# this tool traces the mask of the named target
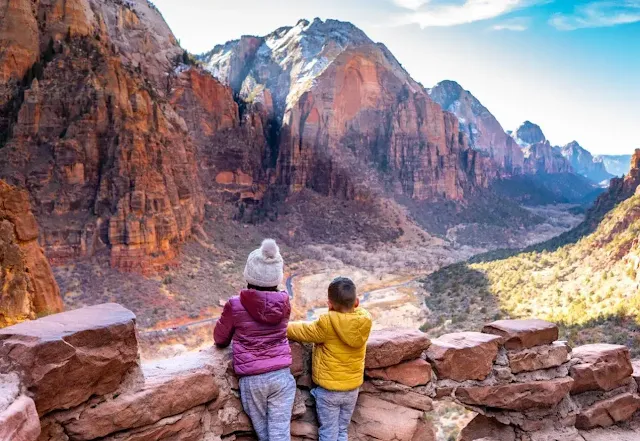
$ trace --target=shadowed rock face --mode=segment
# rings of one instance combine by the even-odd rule
[[[62,311],[63,307],[58,286],[42,249],[38,244],[38,226],[32,213],[27,192],[10,186],[0,179],[0,327],[8,326],[27,319],[33,319],[38,316]]]
[[[302,21],[292,28],[282,28],[262,38],[249,37],[217,47],[202,58],[209,70],[222,81],[231,86],[241,99],[251,102],[265,102],[265,91],[272,97],[275,116],[280,123],[279,151],[276,181],[290,193],[309,187],[322,194],[364,200],[379,192],[386,191],[420,200],[446,199],[461,200],[474,188],[486,186],[496,172],[490,160],[469,148],[454,116],[443,111],[407,73],[384,46],[374,43],[353,25],[332,20]]]
[[[512,135],[517,143],[523,148],[524,156],[524,172],[530,174],[547,173],[551,174],[564,173],[573,173],[574,171],[570,162],[563,155],[562,150],[558,147],[553,147],[546,138],[544,134],[539,126],[526,120]]]

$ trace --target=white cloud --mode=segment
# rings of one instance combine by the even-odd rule
[[[418,24],[423,27],[451,26],[465,24],[495,18],[525,7],[544,2],[549,0],[466,0],[462,3],[441,3],[435,4],[430,0],[425,1],[417,0],[394,0],[395,4],[413,5],[413,12],[402,15],[399,19],[400,24]]]
[[[549,22],[553,26],[559,30],[568,31],[584,28],[607,27],[638,22],[640,22],[640,0],[609,0],[607,1],[597,1],[581,5],[575,7],[572,14],[562,14],[560,13],[553,15]]]
[[[514,19],[505,20],[490,27],[495,31],[516,31],[520,32],[524,31],[528,29],[530,20],[525,17],[512,18]]]
[[[393,4],[394,3],[399,6],[406,9],[416,10],[421,6],[424,4],[429,2],[429,0],[393,0]]]

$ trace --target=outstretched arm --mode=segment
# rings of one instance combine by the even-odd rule
[[[232,311],[230,302],[227,302],[220,317],[216,323],[214,330],[214,341],[217,346],[222,347],[228,346],[231,342],[234,333],[235,327],[234,327]]]
[[[287,334],[288,338],[295,341],[306,343],[323,343],[326,338],[326,325],[325,320],[321,319],[310,323],[306,322],[292,322],[288,324]]]

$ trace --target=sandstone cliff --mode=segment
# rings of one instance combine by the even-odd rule
[[[8,326],[27,319],[34,319],[39,316],[62,311],[63,307],[59,290],[48,262],[38,242],[38,226],[31,210],[27,192],[15,188],[0,180],[0,320],[0,327]]]
[[[522,173],[524,165],[524,155],[518,144],[505,131],[497,120],[481,102],[468,91],[463,89],[457,82],[447,80],[439,83],[429,90],[430,97],[439,104],[443,109],[456,115],[459,121],[461,131],[467,135],[471,148],[488,153],[493,161],[497,163],[499,172],[504,177]]]
[[[0,56],[4,100],[0,105],[0,126],[5,134],[0,151],[0,175],[11,183],[29,189],[34,211],[42,227],[42,242],[53,261],[90,255],[107,248],[113,265],[123,269],[147,271],[173,257],[178,244],[190,234],[192,226],[202,220],[205,198],[198,176],[197,151],[184,119],[175,110],[169,99],[176,100],[169,81],[175,77],[177,61],[183,52],[157,10],[144,0],[132,2],[80,0],[60,1],[31,6],[30,2],[12,1],[9,8],[0,7],[6,15],[1,22],[0,39],[7,48]],[[223,91],[206,97],[203,113],[216,114],[215,119],[198,128],[204,134],[235,123],[236,112],[231,95]],[[208,94],[217,87],[214,79],[208,89],[194,92]],[[23,54],[18,64],[13,54]]]
[[[454,116],[442,110],[399,64],[384,46],[374,43],[361,31],[351,24],[330,20],[323,22],[317,19],[312,22],[302,20],[296,26],[282,28],[264,37],[247,37],[217,47],[201,57],[207,68],[224,83],[230,85],[241,100],[251,103],[273,103],[273,112],[279,124],[278,154],[276,183],[292,193],[307,187],[326,195],[365,199],[378,192],[386,191],[418,200],[448,199],[461,200],[474,188],[486,186],[496,173],[488,158],[469,148]]]

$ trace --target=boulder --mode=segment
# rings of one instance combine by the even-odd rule
[[[17,372],[29,393],[34,399],[39,415],[43,415],[55,409],[67,409],[82,403],[93,395],[102,395],[115,391],[127,371],[137,364],[138,350],[135,328],[135,315],[118,304],[104,304],[62,313],[0,329],[0,373]]]
[[[516,350],[550,344],[558,339],[559,334],[558,327],[554,324],[543,320],[535,319],[521,319],[517,320],[499,320],[486,325],[481,332],[502,336],[505,349]]]
[[[394,392],[380,389],[370,382],[366,381],[360,389],[361,393],[368,393],[388,402],[400,405],[401,406],[423,411],[431,411],[433,408],[433,403],[430,397],[422,393],[417,392],[413,390],[398,391]]]
[[[430,341],[427,335],[417,330],[407,329],[390,329],[372,332],[367,345],[365,364],[366,368],[371,369],[382,368],[396,365],[404,361],[420,358],[421,354],[429,347]]]
[[[36,441],[40,435],[41,429],[40,423],[34,401],[30,398],[21,394],[9,405],[3,409],[0,406],[0,441]]]
[[[439,379],[449,379],[457,381],[474,380],[484,380],[491,372],[493,363],[497,356],[500,337],[493,335],[474,332],[457,332],[459,333],[446,334],[432,341],[427,353],[427,358],[433,365]]]
[[[475,441],[488,438],[503,441],[515,441],[515,431],[513,427],[501,423],[494,419],[478,414],[462,429],[456,441]]]
[[[470,405],[490,407],[508,410],[525,411],[525,410],[547,408],[557,405],[569,393],[573,380],[569,378],[562,378],[553,380],[525,383],[516,383],[494,386],[460,387],[455,391],[455,398],[462,403]]]
[[[309,358],[309,354],[306,347],[299,343],[295,342],[290,342],[290,344],[292,359],[291,372],[295,377],[299,377],[305,373],[305,358]]]
[[[508,354],[509,363],[512,373],[516,374],[522,372],[528,372],[555,367],[559,366],[568,361],[570,350],[565,343],[556,342],[551,345],[538,346],[517,351],[509,351]]]
[[[608,427],[620,422],[625,421],[630,419],[636,411],[640,409],[640,396],[630,393],[624,393],[596,403],[590,407],[584,410],[577,416],[576,425],[577,429],[586,430],[598,427]]]
[[[423,419],[423,412],[393,404],[366,393],[361,393],[358,399],[358,403],[353,415],[349,439],[358,440],[381,440],[414,441],[416,432],[425,430],[420,426]]]
[[[89,402],[87,406],[63,424],[67,433],[76,441],[86,441],[102,437],[122,430],[140,427],[152,424],[164,418],[176,415],[213,400],[218,396],[219,388],[214,377],[213,368],[204,353],[191,353],[182,356],[160,361],[147,363],[142,366],[141,378],[135,380],[133,385],[125,385],[117,391],[102,398],[96,403]]]
[[[392,381],[411,387],[415,387],[421,385],[425,385],[431,380],[432,374],[432,369],[429,363],[422,359],[416,359],[393,366],[385,368],[373,369],[367,369],[365,375],[371,378]]]
[[[573,358],[580,362],[570,368],[570,376],[575,380],[572,389],[573,394],[596,390],[609,391],[623,385],[633,373],[629,350],[625,346],[605,344],[593,344],[577,347],[573,352]]]

